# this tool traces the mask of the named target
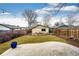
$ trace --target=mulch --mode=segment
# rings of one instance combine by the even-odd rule
[[[75,46],[79,48],[79,40],[69,39],[68,37],[62,36],[56,36],[64,39],[65,39],[67,43]]]

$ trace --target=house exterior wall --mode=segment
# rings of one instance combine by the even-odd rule
[[[49,28],[41,26],[38,26],[32,29],[32,34],[48,34],[49,32]],[[45,31],[42,31],[42,29],[45,29]]]

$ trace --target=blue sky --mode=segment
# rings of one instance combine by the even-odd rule
[[[24,9],[31,9],[35,11],[39,16],[38,17],[39,20],[41,20],[41,19],[44,15],[48,15],[48,14],[52,15],[53,16],[52,14],[54,13],[52,12],[56,12],[54,11],[59,9],[59,7],[54,8],[55,5],[56,7],[57,3],[0,3],[0,23],[4,23],[16,25],[24,26],[25,23],[22,19],[22,13]],[[77,16],[79,16],[79,3],[66,3],[64,7],[63,5],[63,7],[60,11],[56,16],[57,17],[52,17],[52,23],[53,25],[56,21],[61,20],[59,18],[63,17],[63,20],[66,16],[66,15],[70,14],[73,13],[71,14],[78,13]],[[1,9],[7,10],[9,12],[2,13],[2,10]],[[13,17],[14,15],[17,19],[11,17]],[[51,12],[48,12],[49,11]],[[16,15],[17,16],[15,16],[15,15]],[[18,21],[17,22],[17,20],[18,20]]]
[[[4,3],[0,4],[0,8],[7,10],[12,13],[15,14],[21,12],[25,9],[32,9],[33,10],[40,9],[48,5],[47,3],[42,3],[44,4],[40,3],[5,3],[3,4]]]
[[[10,9],[14,11],[15,10],[27,9],[28,8],[35,9],[42,8],[48,5],[47,3],[2,3],[1,5],[0,3],[0,8],[4,8],[2,9],[6,8],[4,9]]]
[[[21,17],[21,12],[25,9],[31,9],[35,10],[44,8],[49,6],[49,4],[45,3],[1,3],[0,6],[0,8],[7,10],[9,10],[7,11],[17,16],[19,16],[20,15]],[[77,6],[75,7],[79,6],[79,4],[77,3],[67,3],[66,6]],[[71,12],[73,11],[65,11],[63,12],[62,10],[63,14],[65,14]],[[2,12],[1,9],[0,12]],[[61,15],[61,12],[60,13]]]

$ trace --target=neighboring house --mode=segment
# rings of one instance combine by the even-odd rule
[[[49,34],[49,27],[41,25],[38,25],[32,28],[32,34]]]
[[[19,26],[17,26],[6,24],[0,24],[0,31],[13,30],[11,31],[21,29]]]
[[[0,25],[0,30],[10,30],[10,29],[4,26]]]

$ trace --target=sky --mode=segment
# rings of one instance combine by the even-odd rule
[[[58,14],[54,16],[55,12],[55,11],[59,9],[59,5],[58,7],[54,7],[58,5],[58,3],[0,3],[0,23],[2,23],[14,25],[18,25],[22,27],[24,27],[28,26],[27,23],[23,17],[22,14],[25,9],[31,9],[35,11],[38,15],[37,21],[38,20],[40,23],[42,21],[44,16],[47,15],[51,15],[51,23],[52,27],[55,23],[55,22],[60,21],[61,18],[63,23],[64,21],[65,23],[65,18],[66,18],[68,14],[73,14],[77,13],[76,17],[78,17],[79,15],[79,3],[65,3],[65,4]],[[3,9],[5,10],[4,14],[2,10]]]
[[[20,13],[25,9],[30,9],[34,10],[43,8],[44,7],[48,5],[45,3],[44,4],[40,3],[7,3],[3,4],[4,3],[0,4],[0,8],[3,9],[7,10],[13,14],[14,15],[19,16],[20,16]],[[16,14],[17,12],[17,15]]]

